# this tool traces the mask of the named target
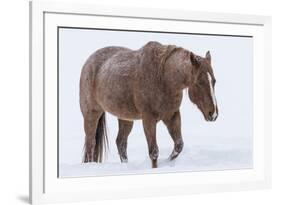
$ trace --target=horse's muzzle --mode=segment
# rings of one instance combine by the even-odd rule
[[[218,116],[217,112],[211,113],[213,112],[209,112],[208,119],[208,121],[215,121],[216,120]]]

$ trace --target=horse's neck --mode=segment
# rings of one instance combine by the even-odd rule
[[[183,54],[179,55],[175,55],[170,58],[167,63],[167,67],[165,69],[165,73],[164,75],[166,86],[177,91],[182,91],[182,90],[187,88],[191,84],[192,74],[192,66],[191,64],[189,65],[188,59],[183,60]]]

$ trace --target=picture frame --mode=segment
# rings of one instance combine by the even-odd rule
[[[108,199],[199,193],[205,193],[225,191],[236,191],[267,188],[271,188],[271,18],[267,16],[246,15],[173,10],[112,7],[78,3],[64,3],[41,1],[31,1],[30,6],[30,194],[30,203],[37,204],[56,202],[69,202]],[[74,178],[58,178],[57,172],[58,162],[58,144],[57,140],[58,130],[56,126],[57,114],[57,91],[57,50],[58,28],[63,26],[87,28],[94,27],[101,27],[115,29],[125,29],[153,30],[157,27],[161,31],[177,31],[181,28],[180,32],[232,35],[249,35],[253,37],[254,44],[253,65],[253,110],[254,116],[253,129],[254,133],[253,148],[253,169],[242,170],[208,171],[172,173],[157,173],[142,175],[130,175]]]

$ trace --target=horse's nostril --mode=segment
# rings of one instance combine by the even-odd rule
[[[212,121],[212,113],[210,112],[208,112],[208,121]]]

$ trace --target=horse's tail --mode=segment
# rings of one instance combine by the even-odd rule
[[[106,156],[108,145],[108,140],[106,128],[106,123],[105,112],[104,112],[99,119],[96,131],[95,140],[94,157],[94,162],[102,162],[105,156]]]

